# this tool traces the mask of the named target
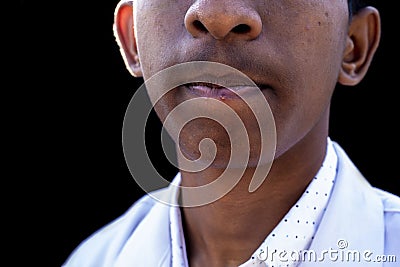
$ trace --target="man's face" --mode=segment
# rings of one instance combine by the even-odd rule
[[[137,48],[143,74],[145,80],[160,71],[175,64],[193,61],[210,61],[222,63],[234,67],[248,76],[260,87],[272,110],[275,120],[277,135],[277,158],[307,134],[315,130],[317,125],[328,119],[329,102],[339,75],[347,33],[348,17],[347,0],[171,0],[135,0],[134,20]],[[215,166],[223,166],[229,156],[229,137],[219,124],[208,119],[196,119],[185,126],[180,135],[180,144],[182,152],[191,159],[195,159],[199,156],[198,143],[207,136],[216,142],[218,152]],[[250,147],[250,165],[257,163],[260,144],[258,128],[251,111],[241,100],[229,97],[222,100],[235,110],[244,123],[249,133]],[[179,104],[202,95],[207,88],[201,87],[180,86],[169,93],[156,105],[156,110],[162,120]],[[210,97],[220,98],[218,94]]]

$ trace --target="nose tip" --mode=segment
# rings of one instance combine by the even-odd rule
[[[211,1],[201,0],[192,5],[187,12],[185,16],[185,27],[192,36],[196,38],[204,34],[210,34],[214,39],[221,40],[227,38],[230,36],[237,39],[250,40],[256,39],[260,34],[262,29],[262,22],[258,12],[249,6],[242,2],[235,2],[236,4],[229,3],[229,6],[221,0]]]

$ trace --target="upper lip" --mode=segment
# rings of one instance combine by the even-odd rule
[[[264,68],[257,68],[256,65],[246,64],[241,64],[249,67],[245,71],[240,68],[236,68],[228,63],[219,63],[219,61],[197,60],[191,60],[175,64],[170,66],[172,72],[163,72],[160,76],[164,83],[176,85],[186,85],[196,83],[205,83],[202,85],[216,85],[234,90],[238,90],[241,88],[257,87],[261,89],[274,89],[272,84],[268,82],[272,77],[269,78],[268,69]],[[209,86],[212,88],[218,88],[214,86]],[[262,71],[262,74],[257,72]]]
[[[221,75],[216,75],[215,73],[211,73],[206,71],[207,72],[202,72],[198,73],[189,79],[192,81],[185,84],[197,85],[201,85],[211,87],[216,89],[221,88],[229,88],[234,90],[245,87],[257,87],[261,89],[270,88],[271,85],[256,81],[249,76],[243,73],[239,76],[238,73],[230,72],[225,73]]]

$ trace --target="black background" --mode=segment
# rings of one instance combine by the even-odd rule
[[[14,59],[9,68],[17,74],[12,78],[14,111],[21,111],[14,120],[10,132],[18,138],[14,156],[9,156],[17,162],[11,177],[17,184],[16,196],[20,201],[13,201],[11,218],[20,223],[17,231],[13,232],[19,257],[14,258],[17,267],[24,259],[37,266],[60,266],[75,247],[90,234],[123,213],[137,198],[144,194],[131,177],[125,162],[122,147],[122,123],[127,106],[137,87],[142,84],[142,80],[131,77],[124,65],[112,32],[113,12],[118,1],[67,1],[37,2],[20,0],[12,14],[14,19],[9,21],[13,30],[12,35],[4,38],[16,50]],[[331,138],[341,144],[361,171],[372,184],[395,194],[400,194],[398,167],[399,151],[398,132],[398,54],[397,50],[398,17],[388,0],[378,4],[381,9],[383,31],[381,45],[366,78],[358,87],[339,87],[334,96],[332,109]],[[162,156],[158,155],[160,122],[151,114],[149,125],[150,155],[157,158],[156,165],[160,172],[171,179],[176,171]]]

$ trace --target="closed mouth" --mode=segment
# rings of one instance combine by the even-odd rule
[[[265,90],[271,88],[266,85],[240,85],[240,83],[236,83],[230,82],[228,87],[222,86],[216,83],[202,82],[194,82],[192,83],[188,83],[184,85],[187,90],[198,97],[215,98],[222,100],[231,99],[238,99],[249,94],[256,92],[256,90]]]

